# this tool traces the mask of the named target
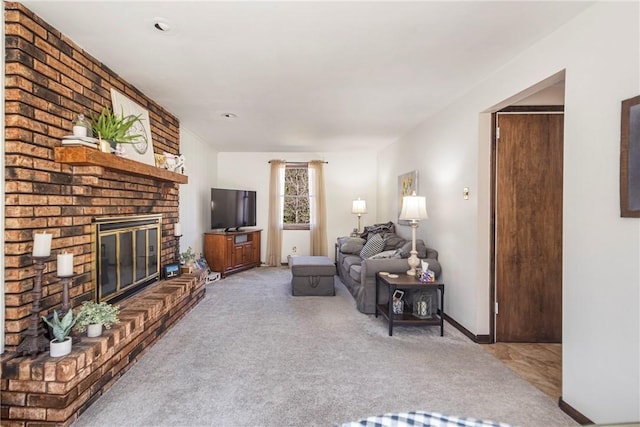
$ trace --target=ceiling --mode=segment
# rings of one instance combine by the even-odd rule
[[[523,50],[584,10],[594,2],[558,1],[456,1],[389,2],[332,1],[316,2],[236,1],[25,1],[20,2],[180,119],[181,125],[220,151],[267,152],[319,152],[379,149],[393,142],[433,113],[455,100]],[[171,30],[162,32],[153,27],[158,20],[167,23]],[[235,118],[222,117],[230,112]]]

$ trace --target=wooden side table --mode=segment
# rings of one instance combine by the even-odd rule
[[[444,283],[440,282],[425,283],[421,282],[414,277],[404,274],[398,274],[398,278],[393,278],[385,275],[376,274],[376,304],[375,317],[377,318],[379,313],[383,315],[388,321],[389,329],[389,336],[392,336],[394,324],[414,326],[433,325],[440,325],[440,335],[443,336],[444,324],[443,312],[444,302]],[[438,310],[428,318],[420,318],[413,315],[411,310],[406,310],[401,314],[394,314],[392,305],[393,301],[392,296],[397,289],[406,291],[413,290],[435,289],[440,294]],[[388,287],[389,298],[387,305],[377,303],[381,285]]]

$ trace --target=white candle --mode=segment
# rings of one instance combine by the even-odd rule
[[[73,275],[73,253],[62,253],[57,256],[57,276],[62,277],[67,277]]]
[[[180,236],[182,235],[181,230],[181,225],[179,222],[174,224],[174,236]]]
[[[52,236],[52,234],[44,233],[36,233],[34,237],[33,256],[36,257],[46,257],[50,256]]]

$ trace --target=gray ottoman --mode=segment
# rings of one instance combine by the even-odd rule
[[[292,284],[292,296],[335,296],[334,279],[336,272],[334,263],[328,257],[322,256],[299,256],[291,258]]]

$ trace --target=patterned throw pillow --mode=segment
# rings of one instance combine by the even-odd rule
[[[360,258],[364,259],[368,258],[374,255],[379,253],[383,250],[384,246],[384,242],[383,238],[379,234],[375,234],[366,242],[360,253]]]

